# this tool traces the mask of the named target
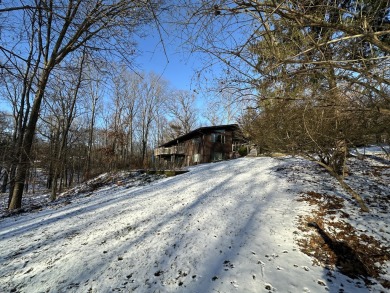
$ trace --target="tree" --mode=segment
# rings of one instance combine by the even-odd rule
[[[81,50],[87,50],[91,53],[101,53],[107,56],[112,52],[118,53],[124,57],[128,54],[128,49],[132,44],[125,45],[124,42],[130,42],[134,30],[153,19],[161,1],[102,1],[98,0],[88,1],[77,0],[61,1],[44,1],[33,0],[17,2],[6,3],[0,11],[5,23],[15,25],[8,30],[3,30],[0,46],[0,67],[4,68],[13,75],[23,78],[23,86],[26,97],[33,97],[30,112],[25,117],[27,121],[26,126],[20,137],[22,142],[19,147],[17,167],[15,177],[15,184],[9,206],[10,211],[21,207],[21,201],[36,127],[46,87],[52,75],[53,71],[60,68],[64,61]]]
[[[95,168],[100,165],[93,158],[94,145],[96,147],[95,139],[96,133],[96,123],[100,110],[102,110],[102,106],[104,93],[104,87],[106,79],[105,69],[107,68],[106,64],[101,59],[93,60],[89,56],[85,71],[85,81],[86,85],[82,95],[82,107],[85,114],[83,117],[82,125],[85,125],[81,131],[80,137],[84,137],[83,133],[86,135],[84,139],[81,139],[81,144],[87,145],[84,159],[86,164],[83,167],[83,179],[85,180],[90,179],[91,175],[95,174],[96,170]]]
[[[251,1],[222,1],[195,2],[191,6],[190,20],[186,23],[192,32],[198,32],[189,39],[195,50],[202,51],[220,60],[227,68],[220,84],[238,89],[250,87],[255,94],[252,108],[242,119],[248,131],[264,148],[279,149],[308,156],[323,166],[343,183],[342,179],[348,146],[362,142],[367,134],[364,126],[377,124],[378,116],[384,117],[389,111],[389,74],[390,32],[389,1],[354,0],[338,1]],[[369,128],[369,134],[374,134],[379,128]],[[359,197],[355,196],[365,211],[366,207]]]
[[[0,192],[5,193],[7,188],[9,173],[9,168],[11,164],[9,155],[12,147],[12,120],[9,114],[0,110],[0,153],[2,154],[0,157],[0,177],[1,187]]]
[[[83,81],[85,61],[85,52],[83,52],[79,60],[75,60],[71,63],[76,64],[71,70],[69,70],[66,78],[57,77],[53,92],[46,91],[46,101],[51,94],[51,98],[52,104],[50,105],[51,113],[50,117],[54,117],[56,123],[49,128],[54,129],[54,133],[51,133],[51,137],[54,138],[53,145],[53,151],[51,177],[52,182],[50,184],[52,190],[51,195],[51,200],[55,200],[57,198],[58,180],[65,172],[68,143],[70,130],[76,114],[76,104]]]
[[[241,94],[237,93],[231,89],[227,88],[219,90],[212,98],[208,100],[207,106],[205,110],[204,115],[211,125],[229,124],[236,123],[239,117],[242,113],[242,109],[244,108],[247,103]]]
[[[136,161],[134,148],[136,121],[141,100],[142,85],[143,83],[142,76],[132,73],[123,65],[119,65],[118,72],[113,73],[113,98],[112,96],[113,104],[113,119],[111,129],[116,134],[116,139],[120,143],[115,150],[115,152],[120,158],[121,164],[128,166],[131,164],[136,165],[135,160]]]
[[[140,141],[141,159],[143,165],[146,166],[148,163],[147,154],[152,126],[154,122],[158,120],[156,116],[157,110],[161,108],[166,99],[167,95],[167,84],[165,80],[153,73],[148,74],[150,75],[143,75],[139,93],[139,104],[138,127]]]
[[[12,115],[12,128],[10,146],[7,150],[6,154],[9,159],[6,166],[7,170],[3,186],[5,191],[7,184],[9,187],[9,196],[8,205],[10,204],[12,197],[12,193],[15,182],[15,178],[16,168],[21,149],[23,135],[27,124],[27,118],[29,114],[31,106],[30,105],[30,100],[27,93],[30,91],[27,80],[27,75],[30,70],[26,70],[20,77],[16,77],[7,72],[1,75],[2,95],[6,100],[8,100],[11,107]]]
[[[168,122],[170,129],[167,140],[173,139],[179,136],[189,132],[197,127],[197,114],[198,110],[195,105],[195,101],[196,99],[195,95],[190,92],[182,90],[178,90],[172,92],[167,99],[165,103],[166,110],[167,114],[170,118],[170,122]]]
[[[369,71],[376,66],[383,70],[388,61],[390,24],[387,0],[376,1],[366,0],[328,1],[300,1],[292,0],[280,2],[276,1],[253,1],[249,0],[239,1],[214,0],[196,2],[181,1],[192,10],[186,25],[191,34],[192,49],[208,53],[222,61],[230,69],[225,71],[228,76],[225,85],[244,81],[254,85],[268,77],[273,77],[283,72],[291,77],[305,74],[310,71],[317,71],[333,69],[341,69],[336,73],[348,80],[364,83],[364,79],[375,82],[364,86],[373,90],[378,83],[388,84],[387,78],[378,72]],[[288,67],[288,71],[282,70]]]

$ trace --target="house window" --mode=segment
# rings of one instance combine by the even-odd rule
[[[225,141],[225,135],[224,135],[220,133],[212,133],[211,136],[211,141],[214,143],[223,143],[224,145]]]

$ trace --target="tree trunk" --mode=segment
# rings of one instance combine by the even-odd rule
[[[9,207],[11,202],[14,188],[15,184],[16,165],[15,163],[12,163],[9,173],[9,194],[8,207]]]
[[[53,175],[53,164],[54,163],[50,162],[48,175],[46,183],[46,187],[47,189],[51,189],[52,185]]]
[[[69,169],[69,172],[68,177],[69,175],[68,182],[68,187],[71,187],[73,183],[74,171],[74,160],[72,163],[72,168]]]
[[[338,180],[338,181],[344,190],[348,192],[357,202],[362,212],[369,212],[369,209],[364,202],[364,201],[361,196],[350,187],[343,179],[343,177],[336,173],[334,169],[331,167],[321,162],[317,161],[315,162],[317,163],[326,169],[329,173],[331,175]]]
[[[51,200],[54,201],[57,197],[57,192],[58,188],[57,183],[60,178],[60,183],[59,190],[61,191],[63,186],[63,182],[64,168],[66,168],[66,158],[67,152],[68,136],[70,129],[74,116],[74,111],[78,95],[82,80],[83,67],[85,59],[85,50],[83,53],[80,65],[77,82],[72,98],[71,105],[69,109],[68,115],[66,115],[66,120],[62,130],[63,130],[61,141],[59,141],[60,134],[61,122],[58,126],[58,132],[56,138],[59,142],[59,147],[57,148],[58,152],[56,156],[56,162],[54,170],[54,179],[52,189]]]
[[[146,167],[146,156],[147,142],[144,138],[142,141],[142,161],[143,167]]]
[[[31,110],[31,114],[28,123],[24,136],[18,163],[16,171],[15,180],[15,184],[14,189],[12,193],[12,197],[9,206],[9,210],[13,210],[21,208],[22,199],[24,186],[26,178],[30,160],[33,141],[36,127],[39,116],[40,108],[44,93],[43,89],[46,87],[47,82],[50,71],[49,69],[45,68],[38,86],[38,90],[35,97]]]
[[[95,123],[95,116],[97,100],[97,96],[93,98],[92,109],[91,120],[90,127],[88,135],[88,143],[87,152],[86,165],[85,169],[84,178],[85,180],[89,179],[91,166],[91,155],[92,151],[93,139]]]
[[[53,177],[52,183],[52,187],[51,192],[50,201],[54,201],[56,198],[57,191],[58,185],[58,175],[57,170],[56,170]]]
[[[6,193],[8,181],[8,174],[9,174],[8,170],[6,170],[3,178],[3,182],[1,187],[1,191],[2,193]]]
[[[337,175],[341,175],[344,177],[345,173],[346,163],[348,150],[346,141],[344,140],[337,140],[336,145],[331,157],[330,160],[329,164]]]

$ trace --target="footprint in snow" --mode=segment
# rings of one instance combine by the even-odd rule
[[[233,284],[233,287],[238,288],[238,285],[236,281],[232,281],[230,282],[232,286]]]
[[[272,291],[273,289],[272,285],[270,284],[265,284],[265,289],[269,291]]]
[[[223,264],[225,268],[225,271],[229,271],[227,270],[234,268],[234,264],[232,264],[229,260],[225,260]]]
[[[318,280],[317,283],[322,286],[326,286],[326,283],[322,280]]]

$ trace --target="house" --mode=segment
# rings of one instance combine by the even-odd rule
[[[153,151],[157,162],[164,163],[169,162],[178,166],[186,166],[201,163],[205,163],[223,160],[232,158],[238,155],[238,149],[246,143],[238,124],[231,124],[225,125],[203,127],[199,128],[161,145]]]

